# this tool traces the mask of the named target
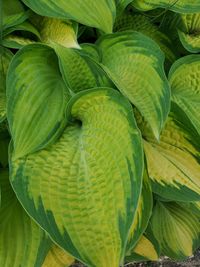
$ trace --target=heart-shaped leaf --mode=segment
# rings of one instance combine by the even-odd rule
[[[170,92],[169,87],[163,68],[164,56],[157,44],[149,38],[138,32],[126,31],[128,32],[117,33],[110,35],[104,35],[97,43],[101,51],[101,60],[102,66],[108,75],[118,88],[138,109],[150,125],[156,138],[158,138],[161,130],[167,117],[170,107]]]
[[[59,69],[58,61],[55,52],[49,46],[38,44],[33,44],[22,48],[14,57],[9,69],[7,77],[7,101],[8,105],[7,112],[8,120],[12,137],[14,141],[15,156],[18,157],[37,150],[53,140],[53,138],[58,135],[66,123],[65,119],[65,109],[69,96],[68,91],[62,79]]]
[[[50,235],[53,240],[77,258],[89,266],[107,266],[118,267],[124,256],[129,231],[138,203],[141,188],[143,168],[143,155],[140,134],[134,121],[132,109],[128,101],[115,90],[103,88],[81,92],[72,98],[68,106],[68,119],[77,120],[65,129],[61,137],[51,145],[35,153],[29,154],[22,158],[12,157],[11,170],[12,184],[19,199],[30,214]]]
[[[169,79],[171,86],[172,95],[172,99],[182,110],[187,116],[200,135],[200,122],[199,118],[200,110],[200,70],[199,66],[200,62],[200,55],[190,55],[182,58],[176,61],[172,66],[169,75]]]
[[[59,18],[60,19],[70,19],[78,22],[85,25],[98,28],[107,33],[112,32],[112,28],[115,17],[116,8],[115,7],[115,1],[111,0],[107,1],[108,0],[88,0],[84,1],[80,0],[66,0],[68,1],[60,0],[55,1],[51,0],[23,0],[24,3],[37,13],[43,16]]]

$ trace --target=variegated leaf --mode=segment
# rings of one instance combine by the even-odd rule
[[[69,92],[65,85],[59,70],[58,60],[54,51],[49,46],[38,44],[34,44],[23,47],[14,57],[14,59],[11,63],[7,77],[7,113],[10,129],[14,142],[14,149],[15,157],[23,156],[41,148],[58,136],[66,123],[64,119],[66,106],[69,99]]]
[[[133,2],[133,6],[141,10],[145,11],[157,8],[164,8],[168,10],[171,10],[175,12],[181,13],[185,13],[200,12],[200,4],[199,0],[190,0],[192,1],[184,0],[134,0]]]
[[[173,202],[157,202],[154,208],[153,213],[151,220],[151,227],[154,234],[161,246],[161,250],[163,254],[173,259],[177,260],[181,260],[187,257],[192,255],[196,248],[198,248],[200,244],[200,225],[199,220],[196,215],[191,212],[190,209],[183,207],[177,203]]]
[[[127,246],[126,250],[128,255],[131,252],[146,229],[152,212],[153,202],[153,198],[149,179],[148,174],[146,168],[143,175],[143,182],[142,191],[139,200],[138,205],[132,225],[130,229]]]
[[[164,56],[157,44],[149,38],[140,33],[128,31],[127,32],[117,33],[110,35],[104,35],[97,43],[101,52],[101,60],[102,66],[108,75],[122,93],[134,104],[149,123],[153,131],[154,135],[158,138],[168,114],[170,106],[170,92],[169,87],[163,68]]]
[[[40,15],[44,16],[57,18],[67,20],[65,19],[70,19],[78,22],[85,25],[98,28],[107,33],[112,32],[113,23],[115,18],[116,9],[114,0],[108,0],[110,1],[104,0],[99,1],[97,0],[88,0],[84,1],[80,0],[73,1],[75,0],[57,0],[56,2],[52,0],[24,0],[22,1],[34,11]]]
[[[91,267],[100,267],[107,266],[118,267],[124,256],[129,230],[136,210],[141,189],[143,166],[143,156],[141,142],[141,138],[135,123],[131,106],[117,91],[104,88],[81,92],[72,98],[68,106],[68,121],[71,117],[73,123],[64,130],[61,137],[56,140],[53,144],[35,153],[16,158],[15,153],[11,160],[11,179],[14,190],[28,212],[50,235],[52,239],[63,248],[69,251],[72,255]]]
[[[172,66],[169,75],[169,79],[171,86],[172,95],[172,99],[182,110],[187,116],[199,134],[200,136],[200,122],[199,118],[200,110],[200,67],[199,69],[200,61],[200,55],[190,55],[183,57],[175,62]]]
[[[158,142],[153,139],[148,138],[148,142],[144,140],[144,148],[147,161],[149,175],[152,181],[152,187],[154,192],[168,199],[179,201],[196,201],[200,199],[200,166],[199,161],[200,155],[199,150],[200,152],[199,138],[197,133],[186,116],[184,114],[177,105],[172,103],[172,110],[160,138],[160,142]]]

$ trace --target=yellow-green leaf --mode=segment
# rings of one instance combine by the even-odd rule
[[[58,57],[61,72],[64,80],[67,85],[67,87],[71,90],[72,94],[82,91],[86,89],[90,89],[96,87],[113,87],[113,84],[99,65],[99,64],[90,58],[84,51],[75,49],[66,49],[59,45],[54,45],[53,47]]]
[[[181,58],[174,63],[171,68],[169,75],[169,79],[171,86],[172,95],[172,99],[182,110],[187,116],[200,135],[200,122],[199,118],[200,110],[200,70],[199,66],[200,62],[200,55],[190,55]]]
[[[182,44],[185,48],[187,50],[192,53],[196,53],[200,52],[200,35],[199,31],[200,27],[200,13],[193,13],[191,14],[180,14],[180,23],[178,31],[179,37]]]
[[[135,246],[138,241],[139,240],[146,229],[152,212],[153,200],[151,188],[149,178],[146,169],[144,171],[143,178],[143,182],[142,191],[138,202],[138,206],[135,215],[132,225],[130,229],[129,234],[127,246],[126,251],[127,249],[127,254],[129,254]]]
[[[54,18],[44,17],[38,16],[34,16],[32,20],[35,26],[36,26],[40,33],[42,43],[43,42],[49,44],[53,43],[57,43],[65,47],[81,48],[80,47],[77,41],[77,37],[75,31],[73,27],[72,22],[65,20],[58,19]]]
[[[43,16],[52,17],[67,20],[65,19],[70,19],[78,22],[82,24],[100,29],[107,33],[112,32],[113,22],[114,22],[116,9],[114,0],[99,0],[101,1],[95,0],[88,0],[84,1],[80,0],[73,1],[75,0],[57,0],[56,2],[52,0],[22,0],[28,6],[35,12]]]
[[[189,0],[191,1],[185,0],[134,0],[133,2],[133,6],[141,10],[145,11],[157,8],[164,8],[168,10],[171,10],[175,12],[181,13],[185,13],[200,12],[200,4],[199,0]]]
[[[107,266],[118,267],[124,256],[129,231],[138,203],[141,190],[143,167],[143,154],[140,134],[135,123],[131,106],[127,100],[116,91],[109,88],[96,88],[78,94],[70,100],[67,113],[72,122],[63,132],[61,137],[56,140],[53,144],[35,153],[29,154],[22,158],[11,157],[11,178],[13,187],[18,197],[28,212],[50,235],[53,240],[72,255],[91,267],[102,267]]]
[[[57,246],[52,243],[44,231],[28,216],[16,197],[9,183],[8,173],[8,169],[0,170],[0,180],[1,196],[0,219],[0,266],[7,267],[51,267],[67,267],[73,262],[73,258]]]
[[[154,135],[158,138],[161,130],[167,117],[170,107],[170,92],[168,83],[163,69],[164,55],[157,44],[149,38],[138,32],[126,31],[128,32],[117,33],[103,36],[97,43],[99,46],[101,53],[101,60],[102,66],[108,75],[122,93],[134,104],[149,123],[153,131]]]
[[[194,251],[200,244],[199,240],[200,236],[200,224],[198,219],[196,215],[191,212],[189,208],[185,208],[177,203],[173,202],[157,202],[154,208],[153,213],[151,220],[151,227],[154,235],[160,244],[161,248],[162,254],[167,256],[175,260],[181,260],[187,257],[192,255]]]
[[[151,19],[144,15],[138,14],[133,14],[126,11],[122,14],[116,18],[115,24],[114,27],[114,31],[120,31],[131,30],[140,32],[154,40],[160,47],[161,49],[165,54],[165,55],[167,62],[165,62],[168,66],[176,60],[176,54],[173,48],[173,44],[172,42],[166,34],[162,33],[157,25],[154,25]]]
[[[196,201],[200,199],[200,167],[199,162],[200,152],[199,138],[197,133],[186,116],[184,114],[177,105],[172,103],[172,110],[160,137],[160,142],[158,142],[153,139],[144,140],[144,147],[147,163],[149,175],[152,181],[152,187],[154,192],[168,199],[180,201]]]
[[[46,45],[36,44],[32,44],[24,47],[15,55],[9,69],[7,77],[7,113],[10,130],[14,141],[15,156],[18,157],[37,150],[53,140],[60,132],[66,123],[65,118],[65,110],[69,97],[68,90],[65,85],[59,70],[58,60],[54,51]]]
[[[128,262],[133,261],[157,261],[159,257],[159,253],[158,253],[156,244],[144,235],[142,235],[140,239],[132,251],[128,251],[130,252],[126,255],[126,259]]]
[[[45,255],[49,249],[50,241],[44,232],[30,218],[25,212],[18,201],[9,183],[8,170],[4,170],[0,169],[0,180],[1,196],[0,219],[0,266],[8,267],[12,266],[13,267],[26,267],[41,266],[44,259]]]
[[[64,250],[59,247],[53,244],[47,255],[42,265],[42,267],[66,267],[71,266],[74,261],[74,258],[64,251]]]

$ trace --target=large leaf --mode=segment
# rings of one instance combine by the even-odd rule
[[[101,267],[106,266],[118,267],[124,256],[129,229],[132,223],[141,190],[143,166],[143,156],[140,135],[136,126],[130,104],[115,90],[101,88],[82,92],[76,95],[71,101],[68,107],[68,116],[78,121],[67,127],[60,138],[53,144],[40,151],[21,158],[12,157],[11,170],[12,184],[20,200],[31,215],[50,235],[53,240],[77,258],[89,266]]]
[[[154,208],[153,213],[151,220],[151,227],[156,238],[161,245],[161,250],[164,255],[168,256],[173,259],[177,260],[181,260],[187,257],[192,255],[194,251],[200,244],[200,224],[198,219],[196,215],[191,212],[189,208],[184,208],[180,205],[174,202],[157,202]]]
[[[170,106],[170,93],[168,83],[163,68],[164,56],[157,44],[149,38],[138,32],[125,32],[121,33],[117,33],[103,36],[98,42],[99,47],[101,50],[102,56],[101,60],[102,66],[118,88],[139,110],[149,123],[156,137],[159,138],[159,135],[168,114]]]
[[[127,246],[126,251],[127,249],[127,254],[130,254],[138,241],[139,240],[146,229],[152,212],[153,200],[151,188],[149,178],[146,169],[145,170],[143,176],[143,182],[142,191],[139,200],[137,209],[132,225],[130,229]]]
[[[172,41],[168,38],[166,34],[165,34],[160,31],[158,26],[153,24],[152,19],[147,17],[146,15],[137,14],[133,14],[127,11],[117,17],[114,27],[114,31],[120,31],[131,30],[140,32],[154,40],[160,47],[161,49],[165,54],[166,59],[167,61],[167,65],[171,65],[169,64],[172,63],[176,60],[176,55],[174,50]]]
[[[8,67],[10,62],[13,55],[10,51],[2,47],[1,46],[0,57],[0,123],[5,119],[6,115],[6,76]]]
[[[178,60],[174,63],[170,71],[169,76],[169,80],[171,85],[172,93],[172,100],[178,104],[178,105],[188,117],[193,125],[196,129],[200,136],[200,122],[199,118],[200,110],[200,71],[199,67],[200,61],[200,55],[189,55]]]
[[[9,69],[7,77],[7,113],[11,134],[14,140],[15,156],[18,157],[37,150],[44,146],[47,143],[57,136],[65,123],[65,108],[69,97],[68,92],[60,74],[57,58],[53,50],[47,46],[39,44],[32,44],[34,45],[29,45],[20,50],[14,57]]]
[[[192,14],[181,14],[180,17],[181,22],[180,24],[178,34],[179,32],[179,37],[183,45],[188,51],[192,53],[196,53],[200,52],[200,35],[199,31],[200,25],[200,13],[194,13]]]
[[[55,52],[56,52],[59,60],[60,68],[64,80],[67,86],[72,92],[72,94],[83,90],[92,88],[105,86],[106,87],[113,87],[113,84],[99,65],[86,54],[80,50],[74,49],[67,49],[62,47],[58,45],[54,45]]]
[[[60,267],[69,266],[73,262],[73,258],[52,243],[45,233],[26,213],[18,201],[9,183],[8,174],[8,170],[4,170],[0,169],[0,180],[1,196],[0,219],[0,265],[4,267],[41,267]],[[59,255],[60,259],[56,259]],[[55,265],[49,265],[53,263]]]
[[[189,0],[191,1],[185,0],[134,0],[133,3],[134,7],[138,8],[138,9],[146,11],[146,10],[150,10],[155,8],[159,8],[159,7],[174,11],[180,13],[185,13],[200,12],[200,4],[199,0]]]
[[[180,201],[196,201],[200,199],[200,166],[199,161],[200,155],[199,150],[200,152],[199,138],[197,133],[186,116],[184,114],[177,105],[172,103],[172,110],[160,138],[160,143],[152,139],[148,138],[148,142],[144,140],[144,148],[147,159],[148,170],[152,183],[153,191],[165,198]]]
[[[71,19],[85,25],[98,28],[106,32],[112,32],[112,28],[115,17],[115,1],[111,0],[107,1],[108,0],[88,0],[84,1],[80,0],[75,0],[77,1],[71,0],[66,1],[64,0],[57,0],[56,2],[52,0],[23,0],[23,2],[37,13],[43,16],[59,18],[60,19]]]

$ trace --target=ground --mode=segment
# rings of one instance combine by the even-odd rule
[[[187,261],[179,262],[172,261],[165,257],[161,259],[157,262],[153,262],[137,263],[133,263],[125,264],[125,266],[123,267],[200,267],[200,248],[195,254],[195,255],[189,258],[188,259]],[[75,263],[72,267],[83,267],[85,266],[79,263]]]

